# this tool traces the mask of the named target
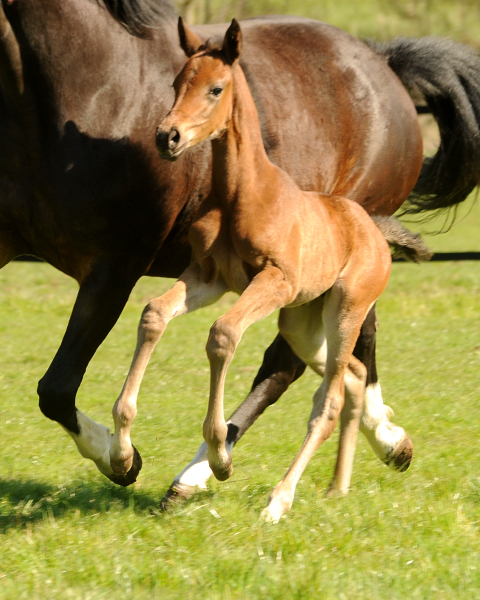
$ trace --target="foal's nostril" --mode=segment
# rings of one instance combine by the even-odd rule
[[[165,131],[161,125],[157,128],[156,135],[156,145],[160,156],[169,160],[176,160],[181,153],[181,141],[182,141],[180,132],[175,128],[167,129]]]
[[[159,128],[158,128],[156,132],[156,143],[157,147],[160,152],[164,152],[168,150],[168,133],[163,131]]]
[[[170,132],[168,138],[168,147],[170,150],[174,150],[177,146],[180,140],[180,134],[177,130],[173,128]]]

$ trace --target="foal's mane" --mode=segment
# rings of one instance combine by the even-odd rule
[[[176,20],[177,16],[173,5],[170,0],[96,0],[99,4],[104,6],[114,18],[118,22],[128,30],[133,35],[142,37],[146,35],[148,29],[160,27],[166,21]]]

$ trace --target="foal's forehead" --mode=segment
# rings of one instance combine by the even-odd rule
[[[221,58],[207,54],[201,54],[192,57],[186,64],[183,71],[183,78],[185,82],[199,84],[205,81],[216,80],[221,80],[228,76],[230,69]]]

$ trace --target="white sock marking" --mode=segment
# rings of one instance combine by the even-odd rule
[[[79,411],[77,409],[77,419],[80,430],[80,434],[75,434],[65,428],[64,429],[74,441],[80,454],[85,458],[92,460],[100,471],[105,475],[114,475],[110,463],[110,449],[111,439],[110,430],[106,427],[97,423]]]
[[[208,453],[208,446],[204,441],[199,448],[195,457],[185,468],[180,474],[175,477],[174,483],[177,483],[194,488],[205,489],[207,488],[207,481],[213,474],[210,468],[207,457]],[[226,442],[226,449],[231,455],[233,448],[233,444]]]
[[[381,388],[379,383],[369,385],[366,389],[364,408],[362,416],[360,428],[362,432],[366,437],[374,451],[383,462],[392,454],[402,439],[406,437],[405,430],[389,421],[389,417],[393,415],[392,409],[383,403]]]

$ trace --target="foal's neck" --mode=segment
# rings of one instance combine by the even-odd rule
[[[237,63],[232,67],[233,75],[232,114],[226,130],[218,139],[212,141],[213,157],[213,179],[214,189],[226,193],[227,199],[240,199],[244,195],[251,197],[251,191],[254,186],[258,191],[258,184],[264,180],[267,172],[271,172],[273,165],[269,160],[263,144],[258,113],[250,90],[242,69]]]

